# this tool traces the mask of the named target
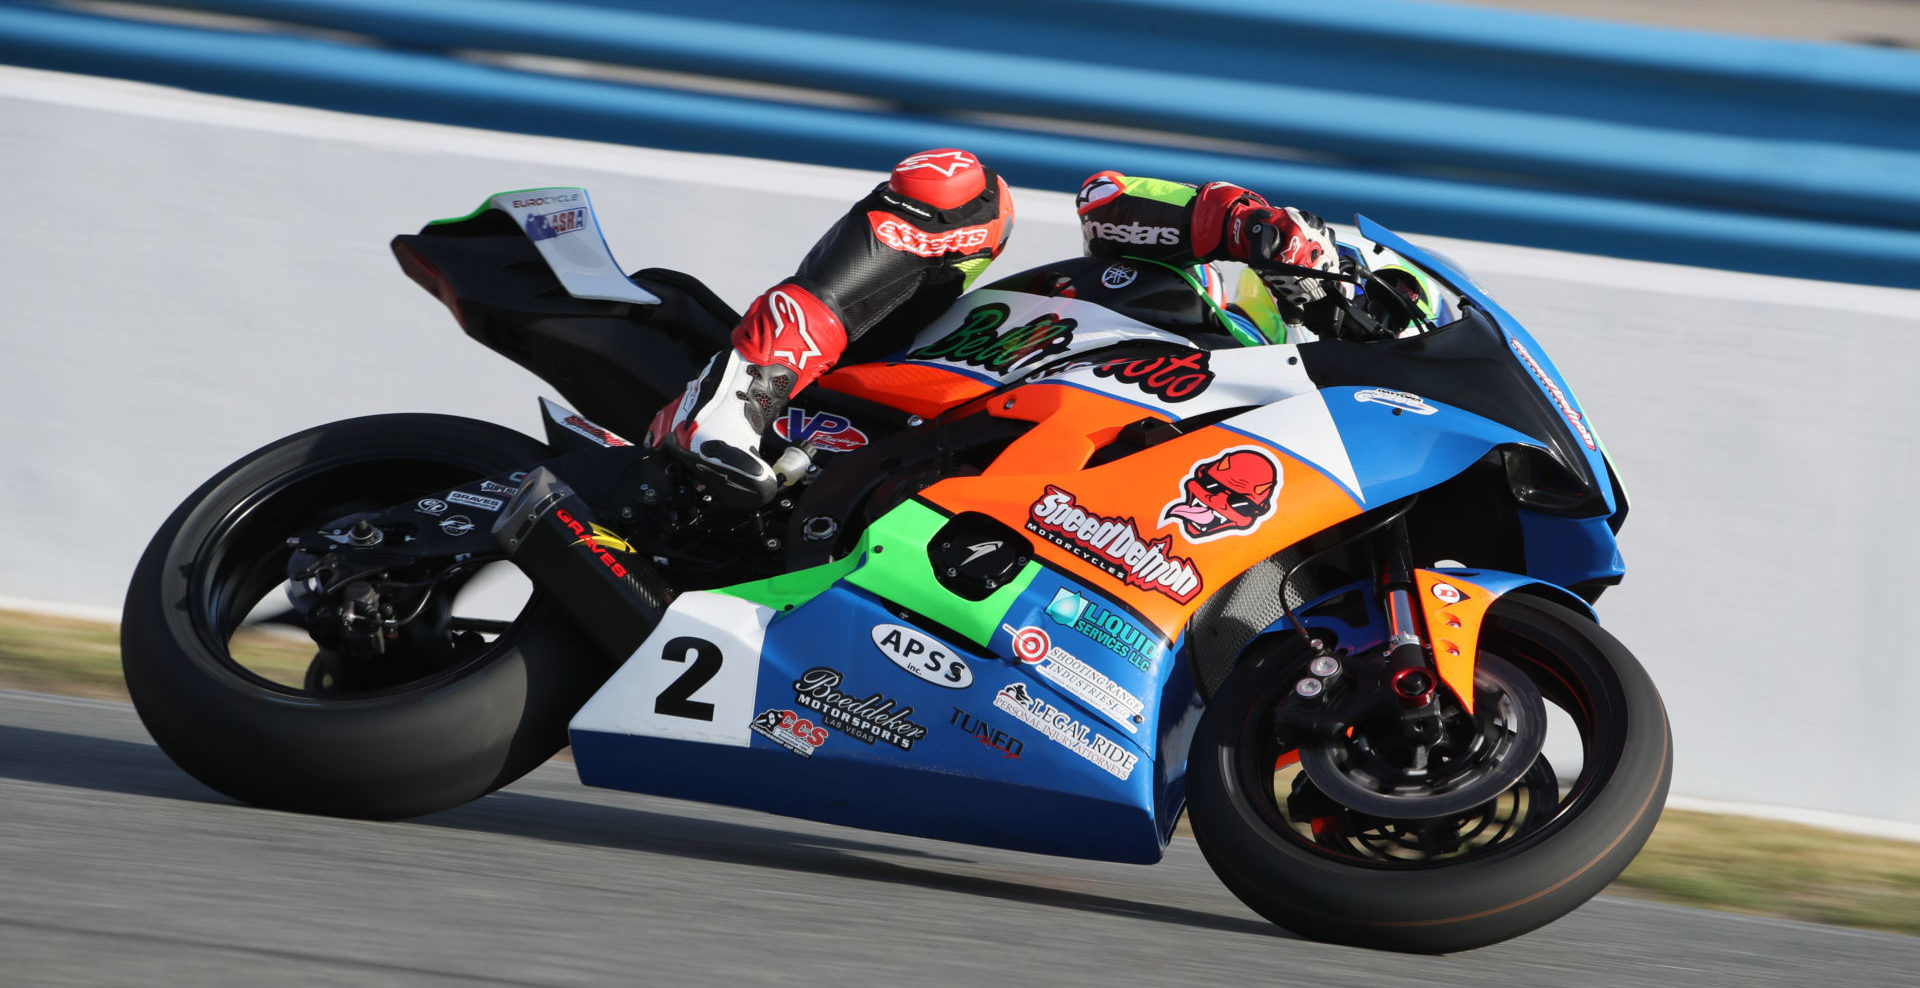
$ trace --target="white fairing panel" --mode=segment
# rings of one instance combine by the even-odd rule
[[[659,304],[662,300],[635,284],[619,267],[605,242],[585,188],[547,188],[504,193],[492,197],[491,204],[511,216],[537,248],[570,295],[579,298],[629,302],[640,304]]]
[[[573,717],[570,730],[662,737],[741,747],[748,747],[761,652],[773,609],[727,595],[705,592],[688,592],[679,596],[647,639]]]

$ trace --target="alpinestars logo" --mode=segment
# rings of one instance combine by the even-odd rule
[[[868,215],[875,238],[893,249],[923,257],[937,257],[947,253],[968,253],[987,246],[993,234],[987,226],[972,226],[937,234],[929,233],[901,220],[886,217],[884,213],[875,212]]]
[[[923,170],[935,171],[944,177],[952,177],[956,172],[978,166],[978,161],[963,151],[953,150],[940,150],[915,154],[901,161],[896,167],[895,172]]]
[[[768,310],[774,321],[773,342],[780,342],[790,326],[802,345],[797,349],[778,349],[770,351],[773,358],[785,360],[797,370],[804,370],[810,358],[821,354],[808,328],[805,314],[799,302],[783,291],[776,290],[767,294]]]
[[[1178,245],[1181,241],[1180,231],[1172,227],[1150,226],[1136,222],[1124,225],[1087,220],[1083,224],[1083,234],[1088,239],[1099,239],[1123,244],[1140,245]]]
[[[1194,563],[1171,553],[1172,537],[1147,540],[1132,519],[1105,517],[1079,507],[1073,494],[1049,484],[1042,497],[1031,506],[1026,528],[1132,586],[1165,595],[1181,603],[1190,602],[1204,585]]]

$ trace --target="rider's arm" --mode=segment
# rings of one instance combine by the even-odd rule
[[[1083,185],[1077,201],[1087,253],[1101,257],[1141,257],[1182,266],[1207,260],[1278,260],[1285,263],[1331,270],[1334,259],[1333,241],[1325,223],[1309,213],[1293,208],[1274,208],[1260,195],[1230,183],[1214,182],[1202,186],[1104,171],[1091,176]]]

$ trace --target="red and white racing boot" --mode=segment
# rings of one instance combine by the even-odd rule
[[[792,396],[830,369],[844,351],[847,339],[837,315],[814,295],[794,283],[782,283],[756,300],[732,335],[733,348],[715,355],[690,383],[680,402],[661,409],[649,427],[647,445],[666,449],[680,456],[712,491],[730,505],[753,508],[770,502],[781,486],[774,469],[758,452],[762,436],[785,411]]]

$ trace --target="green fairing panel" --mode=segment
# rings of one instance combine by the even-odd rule
[[[864,535],[856,551],[832,563],[716,591],[782,611],[792,610],[843,580],[955,631],[982,646],[990,642],[1007,612],[1040,571],[1040,564],[1031,561],[1007,584],[982,601],[970,601],[949,592],[936,578],[926,549],[948,518],[924,504],[910,500],[876,521]]]

